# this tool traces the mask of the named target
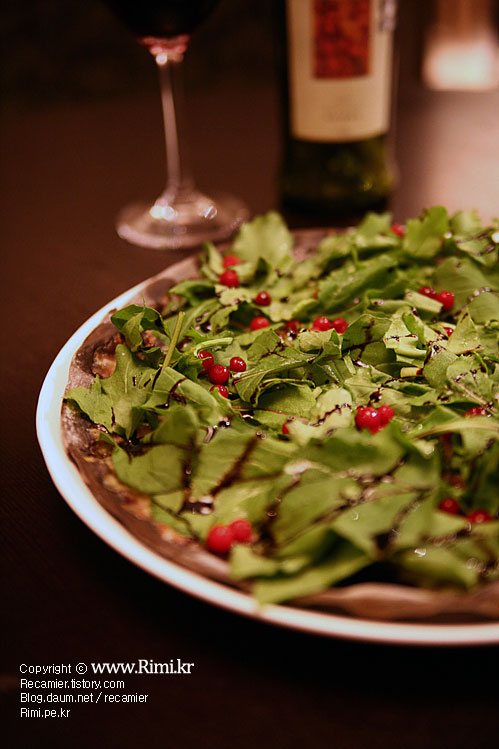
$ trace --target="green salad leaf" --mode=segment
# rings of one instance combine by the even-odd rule
[[[224,255],[210,243],[201,252],[201,279],[184,280],[169,290],[169,301],[162,313],[145,305],[131,305],[114,313],[111,319],[124,340],[114,348],[115,370],[108,378],[96,376],[89,389],[80,386],[66,392],[66,402],[99,428],[119,480],[150,500],[151,518],[214,553],[225,555],[232,578],[247,585],[261,604],[289,601],[362,579],[389,580],[433,588],[470,590],[499,578],[499,285],[497,221],[485,226],[475,211],[449,214],[439,205],[406,222],[405,232],[393,231],[390,214],[368,214],[358,227],[326,236],[309,256],[297,264],[293,259],[293,236],[277,212],[255,218],[241,228],[230,249],[237,285],[224,285]],[[222,548],[214,541],[220,525],[230,542]]]

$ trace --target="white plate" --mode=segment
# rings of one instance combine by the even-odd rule
[[[499,623],[455,624],[398,623],[341,616],[288,606],[276,605],[259,606],[249,595],[201,576],[165,559],[140,542],[104,509],[94,497],[82,479],[75,465],[68,457],[63,446],[61,427],[61,406],[72,358],[86,338],[111,310],[124,306],[153,282],[169,276],[175,270],[191,268],[192,260],[188,259],[125,292],[97,312],[75,332],[56,357],[44,381],[39,397],[36,419],[37,434],[45,461],[55,485],[67,503],[89,528],[113,548],[138,566],[162,580],[205,601],[258,620],[313,633],[349,639],[396,644],[451,646],[490,644],[499,643]]]

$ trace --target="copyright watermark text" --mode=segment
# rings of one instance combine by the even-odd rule
[[[142,692],[128,691],[126,681],[118,678],[92,678],[111,675],[146,676],[151,675],[170,676],[191,674],[195,664],[177,658],[162,662],[146,659],[128,662],[85,662],[37,665],[22,663],[19,668],[22,677],[20,681],[21,690],[20,697],[21,706],[20,713],[22,718],[68,718],[73,709],[58,707],[59,702],[72,705],[107,703],[146,703],[149,695]]]

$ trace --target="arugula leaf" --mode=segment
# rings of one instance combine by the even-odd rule
[[[447,345],[448,350],[456,354],[464,354],[473,351],[483,349],[480,339],[479,333],[477,328],[469,314],[464,314],[460,319]]]
[[[477,323],[486,324],[492,321],[499,321],[499,294],[488,291],[483,291],[472,299],[468,307],[469,313],[473,320]],[[497,328],[496,330],[496,344],[497,342]]]
[[[103,392],[101,379],[97,376],[92,383],[89,391],[82,386],[68,390],[65,395],[66,400],[76,403],[80,410],[87,415],[90,420],[97,424],[102,424],[110,432],[112,428],[113,418],[112,403],[110,398]]]
[[[242,225],[233,243],[233,250],[242,260],[256,262],[261,257],[274,268],[278,268],[288,263],[291,259],[291,251],[293,244],[293,238],[282,218],[278,213],[272,211],[263,216],[259,216]]]
[[[383,342],[387,349],[393,349],[397,355],[397,360],[407,361],[407,358],[415,360],[414,363],[418,360],[424,360],[426,356],[426,348],[421,347],[421,338],[423,334],[422,328],[417,324],[413,315],[412,321],[406,314],[399,317],[395,315],[391,324],[383,337]],[[412,328],[412,331],[406,324],[407,321]]]
[[[427,259],[432,258],[437,255],[441,248],[443,243],[444,236],[449,229],[449,223],[447,211],[444,207],[439,206],[435,206],[424,213],[422,217],[418,219],[409,219],[406,223],[406,233],[402,245],[405,252],[408,256],[419,259]]]
[[[262,604],[275,603],[323,591],[335,583],[352,575],[367,565],[371,561],[365,553],[346,542],[340,542],[334,547],[329,558],[310,568],[292,577],[279,577],[267,580],[261,579],[253,585],[253,593],[258,602]]]
[[[433,344],[426,356],[426,360],[422,371],[423,375],[429,384],[436,389],[440,389],[446,381],[448,368],[452,363],[456,361],[456,355],[436,344]]]
[[[116,348],[116,368],[111,376],[101,381],[102,391],[107,395],[114,414],[115,430],[129,439],[142,419],[142,408],[149,396],[152,387],[155,370],[147,366],[124,345],[120,344]]]
[[[234,382],[235,389],[241,399],[246,402],[254,400],[260,385],[265,378],[274,375],[288,372],[298,367],[302,366],[310,360],[304,353],[290,346],[285,346],[280,353],[270,353],[257,364],[246,371]]]
[[[309,331],[303,332],[298,335],[297,340],[300,349],[305,353],[322,350],[326,356],[340,356],[341,352],[341,347],[338,333],[334,329],[325,331]]]
[[[316,404],[315,398],[309,386],[305,385],[283,384],[283,386],[274,388],[266,391],[259,396],[257,408],[254,411],[254,418],[262,423],[272,426],[280,427],[290,416],[307,418]]]
[[[384,254],[363,262],[361,268],[356,268],[353,264],[345,266],[331,272],[327,278],[319,283],[319,301],[325,312],[332,312],[346,305],[362,292],[377,284],[385,283],[388,279],[390,271],[396,266],[396,259],[386,254]]]
[[[143,440],[144,444],[152,443],[157,444],[171,444],[176,445],[185,449],[192,449],[197,442],[199,423],[196,410],[190,405],[182,405],[171,405],[165,413],[164,420],[159,423],[158,427],[147,435]]]
[[[399,244],[399,239],[391,231],[391,217],[389,213],[380,214],[368,213],[358,226],[353,233],[353,240],[357,248],[363,248],[367,249],[397,247]]]
[[[170,289],[170,294],[176,294],[185,297],[191,305],[196,305],[208,298],[214,296],[215,290],[213,282],[208,280],[198,279],[193,280],[186,280],[182,281]],[[221,273],[222,269],[218,272]],[[218,275],[216,279],[218,281]]]
[[[337,429],[352,425],[352,397],[348,390],[341,388],[333,388],[323,392],[315,402],[312,395],[312,404],[308,407],[309,423],[305,424],[298,421],[287,424],[290,436],[301,445],[305,445],[310,439],[323,439]]]
[[[300,456],[303,461],[309,461],[323,465],[341,474],[346,473],[356,479],[366,476],[380,476],[390,473],[401,461],[406,451],[390,426],[373,435],[365,431],[359,431],[352,427],[343,428],[327,438],[319,445],[311,445],[301,451]]]
[[[490,288],[497,291],[498,285],[493,277],[488,275],[486,269],[477,267],[475,263],[468,258],[461,258],[449,257],[439,265],[434,274],[434,285],[437,290],[444,289],[452,291],[455,296],[455,301],[454,308],[459,310],[469,301],[473,299],[477,290]]]
[[[181,448],[171,444],[165,445],[161,444],[150,447],[146,453],[130,458],[124,450],[120,448],[115,449],[112,456],[114,468],[119,479],[133,488],[151,495],[168,493],[182,489],[185,483],[184,468],[186,457],[185,451]]]
[[[484,228],[481,220],[475,209],[470,211],[457,211],[450,219],[450,228],[453,234],[457,236],[466,237],[475,234],[480,233]]]
[[[144,304],[142,307],[134,304],[115,312],[110,319],[117,329],[124,335],[131,345],[131,351],[137,351],[143,343],[142,333],[147,330],[151,330],[161,336],[165,336],[165,331],[162,318],[159,312],[152,308],[148,307]]]
[[[283,347],[280,339],[273,329],[269,328],[260,333],[248,348],[247,355],[250,362],[256,362],[274,352],[279,347]]]
[[[154,385],[143,404],[144,409],[153,409],[159,406],[163,406],[171,401],[195,405],[201,419],[205,424],[212,425],[216,424],[223,418],[225,413],[216,397],[201,385],[180,374],[170,367],[165,367],[155,379]],[[226,410],[231,410],[228,402]]]

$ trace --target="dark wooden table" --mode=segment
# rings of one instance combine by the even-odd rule
[[[65,104],[30,111],[6,110],[2,117],[2,171],[1,232],[3,248],[2,461],[4,653],[1,682],[10,734],[7,747],[279,747],[490,748],[497,740],[499,692],[497,648],[421,649],[350,643],[279,629],[222,611],[163,584],[122,558],[99,539],[72,513],[51,483],[33,431],[35,407],[43,378],[59,349],[78,326],[109,299],[184,255],[143,250],[123,243],[114,232],[113,219],[119,208],[134,196],[156,196],[162,183],[162,136],[158,96],[154,93]],[[488,218],[499,211],[498,91],[479,94],[436,94],[423,89],[409,69],[399,86],[395,143],[401,181],[391,204],[399,221],[436,202],[452,209],[476,207]],[[192,162],[200,186],[238,192],[255,214],[278,206],[276,175],[279,158],[279,106],[274,78],[244,87],[231,79],[211,89],[193,91],[189,101]],[[20,709],[19,692],[20,664],[40,665],[91,662],[167,661],[172,658],[196,663],[191,676],[125,676],[126,691],[148,694],[147,704],[72,705],[70,717],[57,719],[20,718]]]

